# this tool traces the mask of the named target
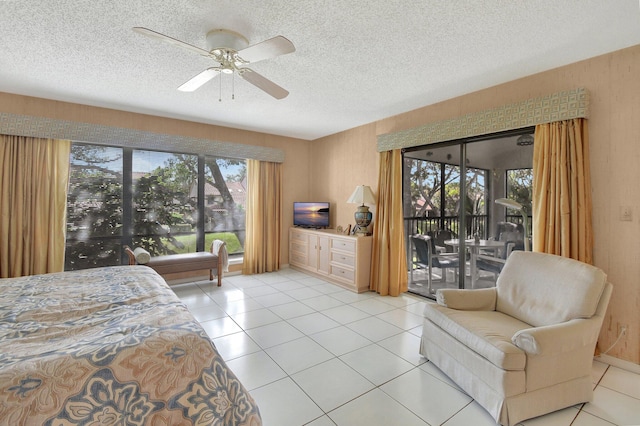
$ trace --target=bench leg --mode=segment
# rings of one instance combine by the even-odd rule
[[[209,270],[210,274],[210,281],[214,280],[213,279],[213,269],[211,269]]]
[[[220,287],[222,283],[222,268],[218,268],[217,270],[218,278],[218,284],[217,282],[218,287]]]

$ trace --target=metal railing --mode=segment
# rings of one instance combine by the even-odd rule
[[[429,232],[434,232],[440,230],[450,230],[456,235],[460,235],[460,219],[456,216],[446,216],[442,217],[404,217],[406,235],[419,234],[425,234]],[[485,240],[488,236],[488,215],[467,215],[467,226],[463,233],[469,237],[476,235]]]

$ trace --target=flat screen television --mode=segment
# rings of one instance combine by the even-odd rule
[[[330,202],[294,202],[294,226],[313,228],[325,228],[329,227],[330,219]]]

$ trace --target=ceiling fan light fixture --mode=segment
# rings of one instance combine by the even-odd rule
[[[237,52],[249,46],[249,42],[242,34],[226,29],[215,29],[208,32],[206,36],[207,47],[209,51],[219,50],[232,50]]]

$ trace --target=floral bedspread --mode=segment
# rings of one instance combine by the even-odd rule
[[[0,424],[15,425],[43,424],[48,425],[107,424],[122,425],[261,425],[258,406],[220,356],[205,332],[160,276],[146,266],[119,266],[0,280]]]

